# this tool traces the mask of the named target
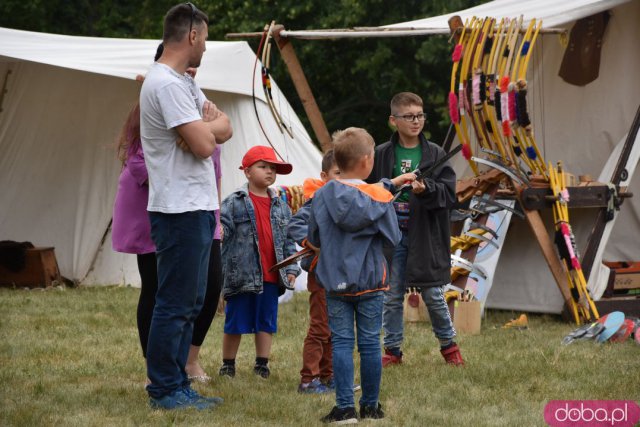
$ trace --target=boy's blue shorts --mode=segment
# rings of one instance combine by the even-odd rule
[[[241,293],[227,298],[227,302],[225,310],[225,318],[224,333],[229,334],[254,334],[258,332],[277,333],[277,322],[278,302],[279,292],[278,285],[264,281],[263,286],[263,293],[259,294],[251,293]]]

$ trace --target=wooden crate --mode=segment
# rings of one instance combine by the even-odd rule
[[[14,272],[0,265],[0,285],[5,286],[32,287],[46,287],[51,286],[54,281],[62,282],[61,276],[59,270],[53,247],[38,247],[26,249],[25,260],[25,265],[24,269],[18,272]]]
[[[606,262],[603,263],[613,270],[615,275],[613,283],[613,290],[619,290],[640,289],[640,262]]]

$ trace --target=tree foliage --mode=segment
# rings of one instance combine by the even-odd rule
[[[429,119],[426,128],[432,140],[442,142],[449,123],[446,111],[446,95],[449,88],[451,47],[444,36],[419,37],[323,40],[314,41],[296,40],[292,42],[330,132],[350,126],[365,127],[378,143],[387,140],[390,133],[388,125],[389,101],[394,94],[401,91],[412,91],[422,96]],[[380,0],[198,0],[196,5],[210,16],[209,40],[224,40],[227,33],[261,31],[265,24],[273,20],[291,30],[366,27],[378,26],[428,17],[466,8],[482,2],[482,0],[432,0],[428,2],[413,0],[398,1]],[[176,3],[165,0],[145,0],[141,2],[84,0],[4,0],[0,5],[0,26],[27,30],[76,35],[134,38],[161,38],[163,14]],[[284,64],[274,48],[270,71],[306,125],[306,117]],[[247,39],[253,49],[257,49],[258,39]]]

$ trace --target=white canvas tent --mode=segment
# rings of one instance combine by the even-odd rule
[[[108,231],[120,167],[113,145],[124,119],[137,100],[141,83],[135,81],[136,74],[145,74],[151,63],[159,41],[151,40],[89,38],[37,33],[0,28],[0,88],[5,85],[6,93],[0,97],[0,240],[32,241],[36,246],[53,246],[63,276],[88,284],[139,284],[135,256],[113,253]],[[223,171],[222,194],[226,195],[244,182],[244,176],[238,168],[242,156],[251,145],[268,144],[260,129],[252,100],[252,82],[256,89],[258,115],[270,140],[285,159],[294,165],[294,173],[278,178],[276,185],[301,184],[306,177],[319,175],[321,155],[274,81],[273,94],[277,108],[293,130],[293,140],[280,132],[264,99],[259,70],[252,77],[255,55],[246,42],[207,42],[207,48],[196,80],[209,98],[229,115],[235,134],[223,147],[221,160]]]
[[[604,182],[609,181],[618,154],[610,155],[625,138],[640,103],[640,88],[635,81],[640,65],[640,30],[637,24],[640,17],[640,2],[619,0],[609,1],[576,0],[560,2],[549,0],[522,1],[518,0],[502,0],[490,2],[469,10],[456,12],[464,20],[473,16],[514,17],[524,14],[525,21],[532,18],[543,19],[544,27],[560,27],[570,30],[576,20],[606,10],[612,13],[604,36],[599,79],[583,87],[572,86],[558,76],[565,49],[557,35],[545,35],[540,37],[535,49],[528,77],[530,84],[529,104],[537,140],[548,162],[562,160],[567,170],[577,175],[588,174]],[[525,221],[514,220],[508,234],[493,286],[487,302],[488,307],[543,312],[559,312],[562,308],[563,300],[531,231]],[[640,200],[636,196],[624,203],[604,253],[604,260],[640,260]],[[595,210],[574,210],[570,212],[571,223],[574,227],[580,248],[584,248],[595,217]],[[449,15],[440,17],[398,24],[393,27],[425,27],[446,26]],[[590,282],[589,286],[599,298],[606,285],[600,278],[600,283]],[[633,192],[640,182],[640,172],[627,182]],[[457,162],[456,167],[459,172],[469,174],[465,162]],[[553,222],[550,212],[546,212],[545,220],[550,226]],[[640,149],[640,139],[635,145],[635,156]],[[606,162],[611,157],[614,162]]]
[[[473,17],[516,18],[523,14],[525,26],[531,18],[543,19],[543,28],[563,28],[570,31],[576,20],[604,11],[610,11],[611,15],[603,40],[599,79],[583,87],[572,86],[557,76],[565,49],[557,34],[545,34],[538,39],[528,73],[529,88],[528,103],[536,137],[545,159],[554,162],[562,160],[567,170],[576,175],[587,174],[600,181],[608,182],[617,157],[613,150],[620,149],[640,103],[640,86],[636,83],[640,67],[640,1],[618,0],[496,0],[468,9],[445,15],[399,23],[377,29],[285,31],[280,34],[287,37],[307,39],[365,37],[388,37],[424,34],[449,34],[448,19],[457,14],[464,20]],[[561,312],[563,300],[530,229],[524,221],[514,219],[510,228],[487,305],[494,308],[546,312]],[[623,204],[604,252],[603,259],[613,261],[640,260],[640,197],[636,196]],[[595,217],[594,210],[574,210],[570,211],[570,219],[577,236],[579,248],[584,248]],[[602,294],[606,274],[598,275],[595,267],[589,287],[597,298]],[[459,176],[472,175],[461,156],[455,164]],[[632,192],[639,187],[640,172],[620,184],[627,185]],[[636,159],[640,152],[639,139],[632,154]],[[552,224],[551,213],[542,217],[548,225]],[[412,90],[405,86],[397,90]]]

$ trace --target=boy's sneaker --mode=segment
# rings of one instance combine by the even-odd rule
[[[208,402],[193,397],[185,393],[183,389],[178,389],[171,393],[160,398],[156,398],[150,397],[149,405],[153,409],[177,410],[189,408],[195,408],[198,410],[203,410],[214,406],[213,402]]]
[[[323,381],[323,383],[329,390],[333,392],[336,389],[334,377],[329,377],[329,378]],[[353,389],[354,392],[360,391],[362,387],[358,384],[354,384]]]
[[[384,418],[384,413],[379,402],[377,406],[370,406],[360,405],[360,418],[363,419],[369,418],[370,419],[380,419]]]
[[[305,383],[300,383],[298,389],[298,393],[313,394],[317,394],[330,393],[333,391],[319,380],[319,378],[314,378],[311,382]]]
[[[441,353],[447,364],[458,366],[464,366],[464,361],[462,358],[458,345],[454,343],[453,345],[445,349],[441,349]]]
[[[235,367],[235,365],[225,364],[223,364],[219,371],[219,375],[222,376],[227,376],[231,378],[235,377],[236,372]]]
[[[255,365],[254,368],[254,373],[265,379],[269,378],[270,374],[270,370],[268,366],[264,365]]]
[[[393,352],[390,348],[385,348],[385,353],[382,357],[382,368],[387,367],[393,365],[398,365],[402,363],[402,352],[398,350]]]
[[[341,409],[336,406],[334,406],[330,413],[321,419],[321,422],[326,423],[333,423],[338,425],[349,424],[354,424],[358,422],[357,415],[354,407],[350,407]]]

